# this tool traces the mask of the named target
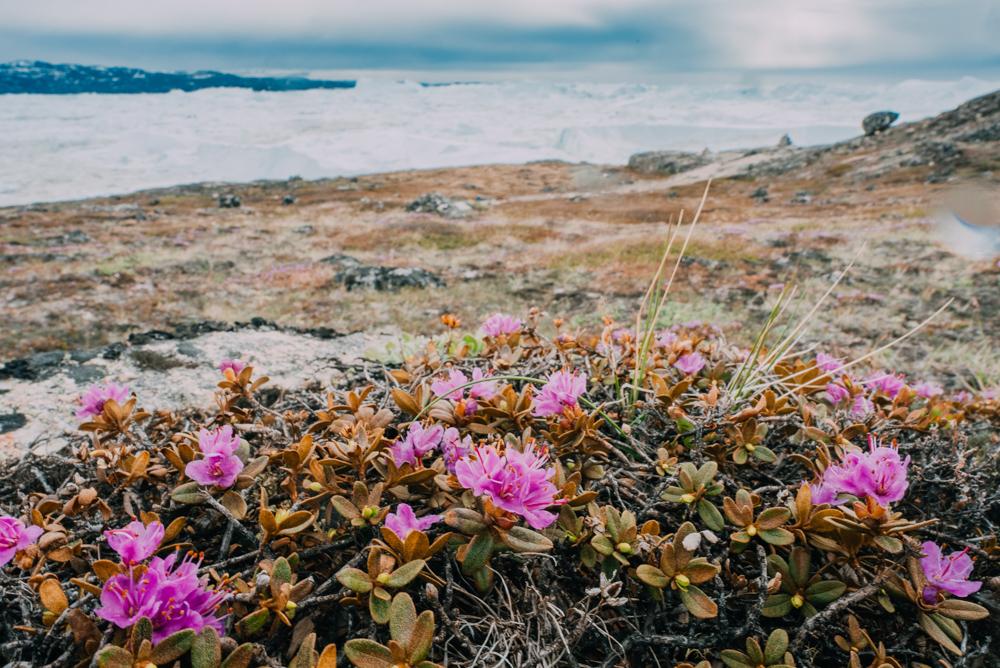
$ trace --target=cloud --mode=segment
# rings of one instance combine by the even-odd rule
[[[25,4],[22,0],[0,0],[0,60],[24,57],[180,67],[217,66],[427,69],[465,67],[473,69],[613,65],[649,72],[708,70],[785,70],[952,63],[960,69],[963,63],[1000,64],[1000,12],[994,0],[662,0],[319,0],[162,0],[154,3],[129,0],[50,0]]]

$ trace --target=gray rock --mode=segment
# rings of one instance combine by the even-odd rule
[[[788,147],[793,145],[793,142],[789,134],[785,133],[779,140],[777,144],[778,148]]]
[[[417,198],[406,207],[407,212],[432,213],[448,218],[462,218],[468,215],[473,211],[473,207],[465,200],[448,198],[438,193],[428,193]]]
[[[791,200],[791,203],[798,204],[810,204],[812,200],[812,194],[807,191],[797,191]]]
[[[344,268],[334,276],[334,281],[343,284],[349,291],[357,289],[373,289],[377,291],[395,291],[409,287],[419,288],[444,287],[446,282],[438,276],[422,268],[408,268],[360,265]]]
[[[897,112],[885,110],[873,113],[865,117],[862,122],[862,127],[866,136],[871,136],[889,129],[892,124],[900,117]]]
[[[642,173],[675,174],[691,170],[709,164],[712,158],[711,154],[707,152],[697,153],[678,151],[652,151],[634,154],[629,158],[628,167],[633,170]]]
[[[221,208],[239,208],[241,205],[241,201],[240,197],[234,194],[221,194],[218,199],[218,206]]]
[[[97,381],[104,377],[105,371],[102,367],[94,365],[85,364],[83,365],[66,367],[65,372],[79,384],[89,384]]]
[[[24,414],[17,412],[0,414],[0,434],[5,434],[14,431],[23,427],[27,424],[27,420]]]
[[[769,202],[769,195],[768,190],[765,186],[760,186],[751,193],[750,197],[761,202]]]
[[[332,265],[342,269],[361,266],[362,262],[353,257],[342,253],[338,253],[322,258],[319,262]]]
[[[296,197],[290,194],[283,196],[282,203],[283,205],[288,206],[292,205],[296,203]]]

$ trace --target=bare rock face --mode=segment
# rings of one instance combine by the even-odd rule
[[[473,212],[473,206],[467,201],[460,199],[452,199],[437,193],[429,193],[421,196],[409,204],[405,209],[410,212],[427,213],[433,213],[446,218],[455,219],[464,218]]]
[[[132,336],[130,343],[119,343],[93,351],[41,353],[25,360],[14,360],[0,366],[0,458],[58,451],[80,423],[75,417],[78,399],[91,384],[113,382],[126,384],[138,396],[138,405],[148,410],[194,408],[211,408],[220,374],[216,367],[221,359],[237,357],[253,364],[256,374],[271,378],[265,388],[298,389],[312,385],[326,387],[342,378],[346,368],[385,351],[388,345],[399,340],[399,332],[385,331],[341,335],[325,330],[306,332],[279,328],[260,320],[255,325],[201,333],[197,327],[175,332],[152,332]]]
[[[862,127],[866,136],[871,136],[889,129],[889,127],[900,117],[897,112],[885,110],[873,113],[865,117],[862,122]]]
[[[709,164],[712,160],[712,155],[706,151],[702,153],[695,153],[680,151],[652,151],[635,154],[630,157],[628,164],[629,168],[640,173],[659,174],[675,174],[688,171]]]
[[[440,276],[422,268],[380,266],[363,264],[355,258],[348,255],[338,253],[322,259],[321,262],[332,265],[338,269],[333,279],[336,283],[343,284],[347,290],[368,289],[379,291],[397,291],[403,288],[416,288],[445,287],[445,282]]]

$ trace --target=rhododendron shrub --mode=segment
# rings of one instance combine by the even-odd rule
[[[104,385],[92,385],[80,399],[80,406],[76,413],[77,419],[85,419],[95,417],[101,414],[107,401],[112,400],[119,404],[123,404],[128,400],[130,393],[128,386],[111,383]]]
[[[547,381],[542,387],[534,402],[534,415],[541,417],[561,416],[567,409],[571,410],[579,408],[579,399],[586,392],[587,382],[587,375],[564,371],[557,371],[549,376]]]
[[[552,524],[558,516],[547,509],[558,503],[556,486],[550,481],[554,471],[547,467],[547,457],[538,453],[534,447],[528,446],[523,451],[508,449],[501,453],[492,445],[478,448],[458,461],[455,467],[455,474],[460,484],[469,489],[476,495],[488,498],[496,507],[522,517],[533,528],[542,529]]]
[[[881,446],[875,437],[869,436],[869,452],[859,451],[846,452],[840,463],[829,466],[823,473],[820,483],[813,488],[813,500],[817,503],[841,504],[848,500],[847,495],[862,499],[869,497],[884,506],[902,499],[908,487],[907,472],[910,460],[901,458],[896,448]]]

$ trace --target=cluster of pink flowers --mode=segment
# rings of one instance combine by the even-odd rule
[[[906,385],[905,380],[900,376],[882,372],[877,372],[864,380],[863,384],[871,391],[882,394],[890,398],[895,398]]]
[[[396,441],[389,449],[392,459],[398,468],[406,464],[416,466],[421,458],[440,446],[444,433],[444,427],[437,425],[426,427],[418,422],[414,422],[410,426],[404,439]]]
[[[845,454],[840,464],[833,464],[824,471],[820,483],[812,486],[812,501],[817,504],[825,503],[838,505],[848,501],[840,495],[847,494],[862,499],[867,496],[884,506],[903,498],[908,486],[907,474],[910,458],[902,460],[896,448],[880,446],[874,436],[869,435],[869,452],[853,451]]]
[[[199,433],[199,447],[204,457],[188,463],[185,468],[185,475],[202,485],[218,487],[224,489],[231,487],[244,467],[243,462],[234,454],[239,445],[239,438],[235,436],[231,426],[226,425],[215,431],[210,432],[202,428]]]
[[[458,429],[451,427],[444,431],[440,447],[446,468],[449,472],[454,473],[457,462],[462,458],[472,451],[473,445],[472,437],[469,434],[462,438]]]
[[[818,368],[826,372],[832,372],[838,370],[843,364],[842,360],[822,352],[817,353],[815,361]]]
[[[704,368],[706,364],[705,358],[699,352],[693,352],[680,356],[672,365],[686,375],[692,375],[696,374]]]
[[[130,394],[129,386],[109,383],[105,385],[91,385],[80,399],[80,407],[76,413],[77,419],[86,419],[98,416],[103,412],[104,405],[110,399],[121,405],[128,401]]]
[[[940,384],[928,381],[924,381],[916,385],[913,389],[920,398],[929,399],[942,395],[944,391]]]
[[[495,313],[487,318],[483,323],[481,327],[481,331],[485,336],[494,338],[509,335],[520,332],[522,325],[522,321],[515,317],[508,315],[499,313]]]
[[[455,369],[449,370],[447,378],[436,380],[431,384],[431,388],[435,395],[446,398],[456,403],[463,402],[465,415],[471,415],[478,410],[478,400],[488,400],[495,396],[497,391],[495,382],[486,380],[487,376],[480,368],[474,368],[471,381],[462,371]],[[463,392],[462,387],[471,382],[476,382]]]
[[[557,515],[545,509],[560,502],[555,498],[559,491],[550,479],[555,472],[547,466],[547,456],[538,454],[530,445],[523,452],[509,447],[501,455],[493,445],[476,449],[456,463],[455,474],[460,484],[469,489],[477,496],[486,496],[497,508],[521,516],[534,529],[545,529],[557,519]]]
[[[921,568],[927,580],[922,592],[923,599],[930,604],[938,604],[941,592],[946,592],[959,597],[966,597],[980,589],[983,582],[968,580],[974,567],[972,559],[967,555],[968,549],[956,551],[945,557],[937,544],[927,541],[922,544],[923,556],[920,561]]]
[[[219,371],[225,374],[227,370],[231,371],[237,376],[246,368],[247,364],[241,360],[235,359],[222,359],[218,366]]]
[[[414,531],[425,531],[442,519],[440,514],[432,514],[417,518],[411,506],[405,503],[397,504],[396,512],[387,514],[384,521],[385,527],[391,530],[400,540],[405,541],[408,535]]]
[[[666,330],[659,332],[655,342],[656,346],[663,348],[670,348],[678,340],[678,336],[673,330]]]
[[[122,557],[124,571],[108,579],[104,584],[100,598],[101,605],[96,610],[97,615],[121,628],[129,628],[142,618],[149,618],[153,626],[152,640],[154,644],[179,631],[191,629],[198,633],[207,626],[212,626],[221,636],[225,634],[224,617],[217,616],[218,609],[230,596],[227,592],[208,587],[208,577],[198,578],[199,561],[189,555],[178,561],[178,554],[174,553],[165,558],[153,557],[146,566],[137,563],[150,557],[157,549],[164,533],[163,525],[156,521],[145,527],[139,522],[133,522],[122,529],[105,532],[110,546]]]
[[[540,391],[534,403],[534,415],[538,417],[561,416],[568,409],[574,409],[579,407],[579,398],[585,393],[588,380],[586,374],[577,374],[566,371],[558,371],[549,375],[546,383]]]
[[[43,532],[43,528],[35,525],[25,526],[21,520],[10,516],[0,516],[0,568],[10,562],[18,552],[35,543]]]

